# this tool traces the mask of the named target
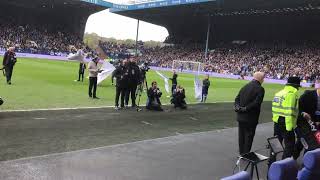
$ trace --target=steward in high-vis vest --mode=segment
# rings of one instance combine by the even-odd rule
[[[282,144],[284,140],[284,151],[282,159],[293,156],[294,147],[295,143],[295,135],[294,130],[296,127],[296,123],[298,115],[298,106],[299,92],[298,92],[300,85],[300,78],[296,77],[289,77],[286,85],[283,90],[275,94],[272,105],[272,109],[274,126],[274,135],[278,137],[279,140]]]

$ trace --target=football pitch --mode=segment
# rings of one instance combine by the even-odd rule
[[[59,61],[32,59],[26,59],[20,58],[14,69],[12,81],[12,85],[6,85],[4,76],[0,78],[1,83],[0,96],[5,100],[5,104],[0,108],[3,110],[25,110],[36,109],[59,108],[93,107],[110,106],[114,106],[115,87],[111,85],[111,77],[106,80],[98,87],[97,96],[102,99],[96,100],[88,98],[88,80],[86,77],[84,82],[74,82],[78,77],[78,68],[79,64],[75,62]],[[248,81],[240,80],[235,80],[216,78],[211,78],[211,85],[209,92],[208,103],[219,102],[228,102],[233,101],[238,91]],[[194,96],[194,75],[181,73],[178,78],[178,82],[186,89],[187,103],[196,103]],[[153,71],[147,72],[147,80],[150,85],[153,80],[158,82],[160,88],[164,94],[161,99],[163,104],[168,104],[170,101],[169,94],[165,92],[164,81]],[[265,101],[270,101],[276,91],[278,91],[283,86],[275,84],[263,84],[266,90]],[[146,101],[146,92],[141,97],[141,104],[144,105]],[[172,76],[172,72],[162,72],[168,77]],[[86,75],[87,78],[87,70]]]
[[[164,112],[153,112],[147,111],[137,112],[133,109],[118,111],[104,106],[114,106],[115,87],[111,85],[111,78],[106,79],[99,87],[97,95],[102,99],[96,100],[88,98],[88,78],[83,82],[76,82],[79,63],[74,62],[30,59],[20,58],[14,70],[12,85],[6,85],[4,76],[0,78],[1,82],[0,95],[5,100],[5,104],[1,106],[0,121],[0,136],[4,138],[0,142],[0,165],[6,168],[0,170],[0,179],[32,179],[33,175],[37,179],[42,176],[48,179],[68,179],[70,175],[76,177],[89,176],[93,172],[100,173],[102,178],[91,177],[86,179],[104,179],[108,177],[112,179],[139,179],[144,176],[148,179],[158,173],[165,174],[169,177],[160,179],[183,179],[184,173],[175,173],[181,170],[190,175],[189,179],[210,179],[225,176],[231,174],[229,168],[225,168],[218,163],[233,166],[237,152],[237,130],[231,127],[237,127],[236,114],[233,110],[233,101],[239,90],[247,81],[216,78],[211,78],[211,85],[207,104],[198,104],[194,96],[194,75],[179,73],[178,81],[186,90],[187,101],[190,105],[187,110],[174,109],[171,105],[164,105]],[[260,125],[254,145],[256,150],[263,147],[266,142],[266,138],[272,136],[271,119],[271,101],[275,92],[281,89],[283,85],[269,84],[264,84],[266,92],[260,118]],[[153,70],[147,74],[149,84],[155,80],[164,94],[161,100],[163,104],[169,104],[170,99],[164,89],[164,82]],[[125,171],[119,171],[119,174],[111,169],[126,166],[132,174],[130,178],[122,177]],[[60,165],[69,167],[62,172],[61,168],[51,171],[51,166],[60,167]],[[167,163],[165,157],[175,157],[174,162]],[[102,160],[100,165],[90,165],[89,161],[95,162]],[[68,158],[54,162],[58,157],[62,156]],[[46,110],[55,108],[73,108],[75,109]],[[168,77],[172,76],[172,72],[162,72]],[[142,97],[142,106],[146,100],[145,92]],[[142,163],[135,169],[137,161]],[[130,155],[129,159],[118,160]],[[12,111],[14,110],[33,110],[31,111]],[[156,149],[149,153],[148,149]],[[187,162],[195,162],[195,166]],[[142,170],[149,167],[148,172]],[[107,167],[100,172],[101,167]],[[76,159],[69,160],[70,156]],[[190,171],[193,167],[196,172]],[[155,166],[150,166],[151,161]],[[216,155],[221,153],[225,156]],[[88,168],[93,168],[92,172]]]

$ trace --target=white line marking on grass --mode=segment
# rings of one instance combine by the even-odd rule
[[[48,118],[46,118],[33,118],[36,120],[44,120]]]
[[[99,147],[95,148],[90,148],[72,151],[67,152],[55,153],[45,155],[26,157],[12,160],[4,161],[0,161],[0,165],[5,163],[14,162],[25,160],[27,160],[39,158],[44,158],[53,156],[62,155],[68,154],[77,153],[95,150],[99,150],[107,148],[121,147],[123,146],[135,144],[140,143],[155,142],[153,141],[164,140],[169,139],[177,136],[179,134],[180,135],[184,135],[177,132],[176,133],[177,135],[173,136],[164,137],[152,139],[150,139],[139,141],[131,142],[127,143],[119,144],[112,145]],[[209,133],[219,133],[219,132],[227,130],[228,129],[224,129],[222,130],[216,130],[200,132],[185,134],[188,135],[201,135]],[[273,124],[271,123],[262,123],[264,124],[259,124],[262,125]],[[236,128],[238,127],[232,127],[234,128],[229,128],[231,129]]]
[[[191,120],[198,121],[198,119],[194,117],[190,117]]]
[[[153,125],[150,123],[145,121],[141,121],[141,123],[148,125]]]
[[[27,112],[44,111],[53,111],[70,110],[78,110],[93,109],[97,109],[110,108],[114,108],[114,106],[98,106],[94,107],[84,107],[66,108],[52,108],[30,109],[12,110],[1,110],[0,112]],[[210,104],[227,103],[232,103],[235,101],[216,101],[218,102],[207,103]],[[198,103],[187,103],[190,105],[200,104],[202,105],[204,104]],[[165,106],[170,105],[172,104],[163,104]],[[141,106],[139,107],[145,107],[145,105]]]
[[[174,133],[179,136],[184,135],[178,132]]]

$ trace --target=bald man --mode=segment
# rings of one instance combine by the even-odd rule
[[[255,135],[256,127],[257,126],[260,114],[261,104],[262,104],[265,92],[264,88],[261,86],[264,81],[264,73],[260,72],[256,72],[253,76],[253,80],[247,84],[243,87],[241,89],[235,99],[234,108],[237,113],[238,128],[239,142],[239,151],[240,155],[241,155],[251,152],[252,143]]]

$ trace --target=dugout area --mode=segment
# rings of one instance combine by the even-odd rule
[[[187,111],[175,110],[170,106],[165,106],[165,112],[156,112],[116,111],[110,108],[47,111],[13,112],[1,112],[0,117],[1,139],[0,158],[0,179],[29,179],[41,177],[49,179],[65,179],[71,177],[78,179],[82,176],[86,179],[131,179],[214,179],[231,174],[237,153],[237,128],[232,128],[237,126],[232,103],[219,103],[217,104],[205,104],[190,105]],[[272,123],[259,125],[257,131],[253,149],[265,148],[266,138],[272,135]],[[270,122],[271,114],[271,102],[264,102],[260,123]]]

